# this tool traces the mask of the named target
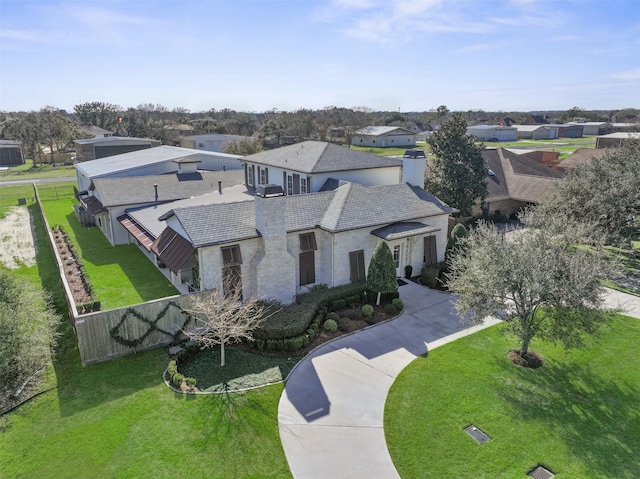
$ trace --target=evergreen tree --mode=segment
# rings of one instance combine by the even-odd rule
[[[444,123],[442,127],[431,135],[428,140],[432,153],[435,157],[433,164],[425,179],[425,189],[430,192],[449,205],[458,209],[461,216],[471,216],[471,208],[476,200],[482,201],[487,195],[486,176],[486,171],[481,152],[484,146],[476,144],[475,137],[466,135],[466,121],[462,115],[457,113]]]
[[[367,288],[371,291],[378,292],[378,304],[380,293],[393,293],[397,291],[398,287],[395,263],[390,249],[386,242],[382,241],[377,246],[370,261],[367,274]]]

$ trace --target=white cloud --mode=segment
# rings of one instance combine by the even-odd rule
[[[624,72],[621,72],[616,74],[612,74],[611,77],[616,79],[625,80],[640,80],[640,67],[635,69]]]
[[[473,45],[470,45],[457,50],[457,53],[461,54],[472,53],[479,51],[487,50],[487,49],[491,48],[491,45],[487,44],[477,44]]]

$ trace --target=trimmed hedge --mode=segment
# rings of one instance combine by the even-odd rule
[[[440,281],[440,277],[441,273],[445,266],[445,262],[441,262],[429,266],[423,267],[421,271],[421,280],[422,284],[430,288],[435,289],[443,289],[442,282]]]
[[[273,302],[269,303],[265,314],[271,314],[254,332],[253,345],[258,349],[264,351],[294,351],[306,347],[317,335],[327,316],[328,312],[334,309],[343,309],[348,304],[358,304],[363,301],[366,285],[362,282],[329,288],[325,285],[316,286],[306,293],[296,297],[296,302],[290,305],[284,305]],[[336,304],[344,304],[343,308],[335,308]]]

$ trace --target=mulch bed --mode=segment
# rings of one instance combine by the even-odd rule
[[[83,273],[78,262],[73,253],[69,245],[69,241],[64,232],[58,229],[53,230],[54,243],[62,261],[64,274],[72,294],[75,304],[91,303],[92,298],[83,278]]]

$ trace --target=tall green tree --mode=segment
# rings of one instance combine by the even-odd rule
[[[577,222],[590,223],[601,233],[606,234],[608,243],[629,246],[631,240],[640,228],[640,140],[629,141],[621,147],[608,149],[602,157],[591,159],[572,170],[538,209],[534,210],[533,218],[537,226],[549,223],[549,218],[560,217],[564,219],[563,223]],[[559,229],[563,230],[563,224],[559,223]]]
[[[398,291],[397,275],[395,263],[390,248],[386,242],[381,241],[375,249],[369,264],[367,274],[367,289],[378,293],[377,303],[379,303],[381,294],[386,293],[392,293]]]
[[[604,304],[604,288],[600,281],[611,273],[612,267],[598,246],[576,248],[577,243],[585,238],[586,227],[577,223],[565,224],[564,234],[557,234],[553,228],[521,229],[505,234],[497,230],[493,225],[483,222],[467,237],[459,239],[462,247],[451,257],[447,285],[450,291],[460,296],[455,306],[460,314],[480,324],[488,315],[504,320],[520,344],[519,355],[526,359],[532,339],[540,337],[571,347],[580,346],[606,322],[609,313]],[[524,214],[522,218],[526,225],[527,218]]]
[[[447,204],[458,209],[460,216],[471,216],[472,205],[477,201],[482,201],[487,195],[486,170],[481,153],[484,146],[476,144],[475,137],[466,135],[467,124],[463,116],[459,113],[454,115],[427,139],[435,159],[425,178],[425,188]]]
[[[78,104],[74,106],[74,114],[80,124],[85,125],[92,125],[109,130],[114,130],[117,126],[118,120],[122,115],[122,108],[118,105],[105,102],[95,101]]]
[[[262,151],[262,142],[257,138],[251,138],[247,137],[249,138],[244,138],[238,141],[234,141],[229,143],[225,146],[224,151],[226,153],[239,155],[246,156]]]

